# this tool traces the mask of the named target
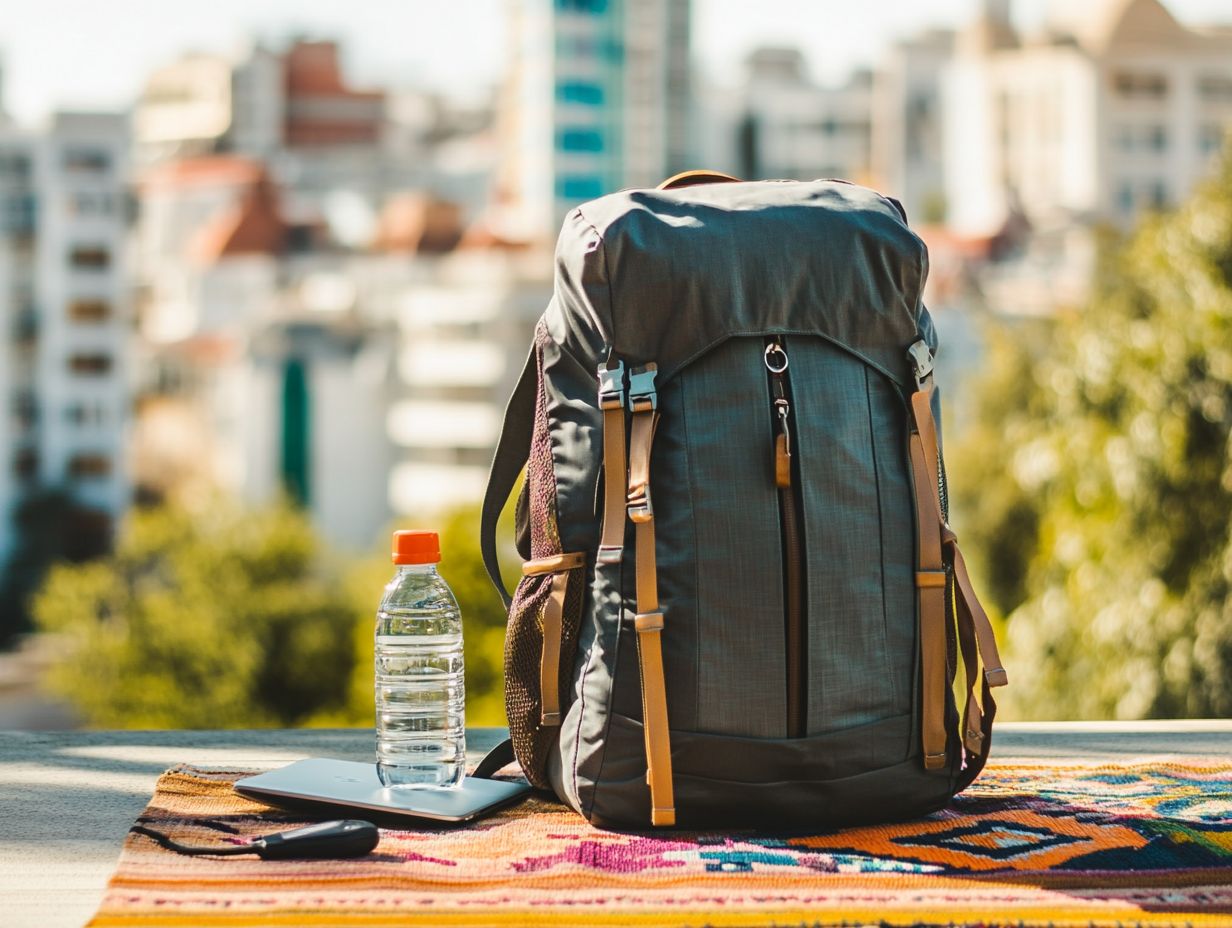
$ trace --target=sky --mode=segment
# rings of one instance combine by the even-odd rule
[[[338,38],[344,43],[347,71],[358,84],[438,88],[480,94],[499,80],[505,59],[504,14],[510,0],[97,0],[0,0],[0,53],[3,63],[2,105],[21,122],[38,122],[54,109],[124,109],[134,100],[148,72],[186,50],[225,51],[238,47],[250,35],[278,41],[297,33]],[[960,25],[978,9],[976,0],[693,0],[694,52],[706,75],[721,83],[737,83],[744,54],[759,44],[795,44],[803,49],[818,80],[837,81],[854,66],[869,65],[889,41],[930,25]],[[1232,21],[1232,0],[1172,0],[1167,4],[1180,19],[1193,22]],[[1038,22],[1047,3],[1066,0],[1017,0],[1014,13],[1022,25]]]

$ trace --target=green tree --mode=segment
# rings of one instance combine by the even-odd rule
[[[324,550],[303,512],[285,504],[249,512],[217,500],[202,510],[173,505],[134,511],[111,557],[82,564],[54,566],[33,605],[41,629],[62,633],[72,646],[50,675],[53,688],[73,702],[89,723],[102,726],[171,728],[373,724],[373,640],[375,612],[393,569],[387,554],[349,562]],[[478,551],[479,508],[467,507],[445,515],[440,522],[443,573],[459,600],[464,624],[469,725],[503,725],[503,641],[505,613],[485,573]]]
[[[64,634],[72,648],[50,674],[52,687],[72,701],[91,724],[110,727],[190,728],[300,725],[344,704],[353,670],[354,609],[337,580],[338,564],[330,562],[302,513],[284,505],[246,512],[217,501],[199,511],[173,507],[134,511],[112,556],[83,564],[54,566],[34,603],[36,622],[45,630]]]
[[[1232,714],[1232,246],[1232,157],[1226,157],[1220,173],[1173,213],[1147,217],[1130,239],[1103,259],[1090,306],[1057,320],[1046,351],[1038,352],[1018,332],[1001,338],[992,351],[993,371],[978,389],[979,422],[957,450],[951,468],[972,550],[983,549],[983,574],[996,606],[1008,613],[1009,706],[1018,716],[1064,718],[1207,716]]]

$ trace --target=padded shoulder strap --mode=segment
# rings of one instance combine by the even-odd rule
[[[532,345],[527,360],[507,405],[500,437],[493,458],[481,511],[480,546],[485,569],[507,609],[513,599],[505,588],[500,572],[496,544],[496,523],[528,459],[535,411],[538,363],[536,346]]]

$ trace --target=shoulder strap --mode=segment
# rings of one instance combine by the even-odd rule
[[[500,572],[496,544],[496,523],[529,457],[535,408],[538,371],[538,355],[536,347],[532,344],[527,360],[507,405],[501,432],[493,458],[481,511],[480,546],[484,567],[507,609],[513,600],[505,587]]]
[[[506,738],[487,753],[477,766],[471,775],[474,778],[490,779],[499,771],[516,760],[512,740]]]

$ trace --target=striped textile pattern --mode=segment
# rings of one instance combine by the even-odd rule
[[[377,926],[819,925],[1232,926],[1232,763],[1227,759],[1153,757],[1115,766],[1021,762],[990,765],[981,779],[943,811],[913,822],[819,833],[679,832],[632,833],[599,831],[559,804],[534,799],[465,828],[384,831],[375,853],[357,860],[293,861],[179,856],[131,833],[92,926],[215,925]],[[233,794],[230,784],[248,772],[207,770],[181,766],[164,773],[140,821],[185,842],[235,843],[304,821]]]

